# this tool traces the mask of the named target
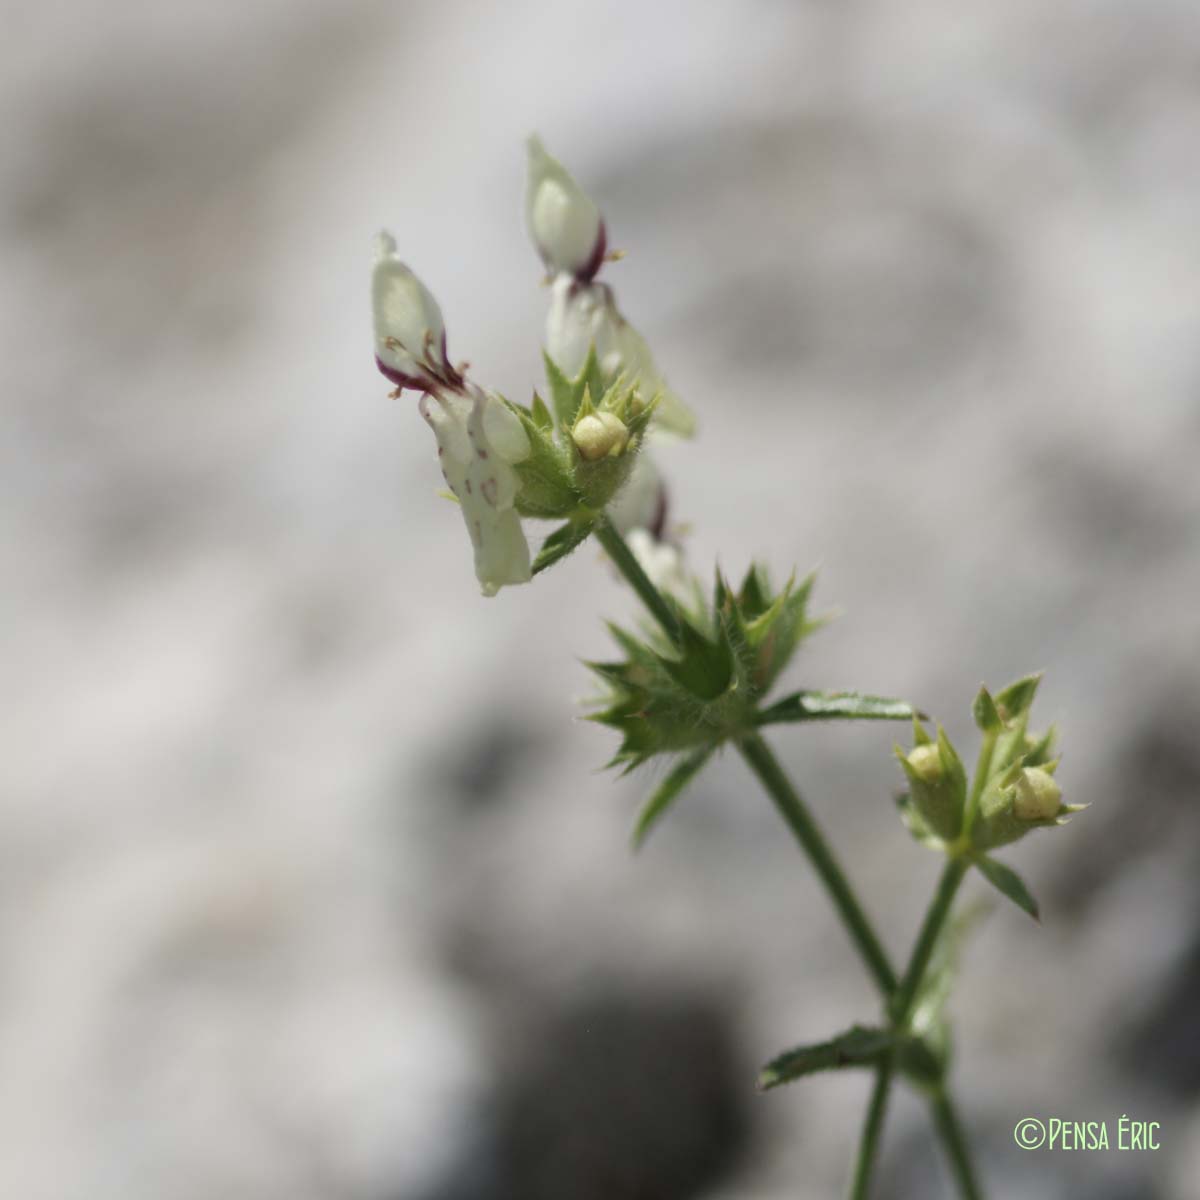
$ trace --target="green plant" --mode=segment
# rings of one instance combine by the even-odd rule
[[[1038,828],[1062,824],[1079,806],[1065,805],[1055,778],[1054,731],[1030,733],[1030,713],[1040,676],[1028,675],[994,694],[981,688],[972,707],[982,744],[971,778],[940,724],[931,735],[923,717],[909,702],[851,691],[801,690],[775,697],[773,690],[801,644],[823,623],[808,612],[813,577],[774,587],[765,568],[755,564],[736,587],[718,572],[710,590],[692,576],[664,526],[664,493],[646,447],[654,437],[691,435],[692,415],[662,377],[646,343],[618,310],[611,287],[595,279],[606,258],[607,234],[600,212],[564,168],[531,138],[526,215],[530,233],[550,275],[551,299],[544,356],[548,402],[537,395],[524,407],[472,382],[449,358],[442,314],[431,294],[398,258],[392,237],[380,234],[373,286],[377,366],[398,388],[421,392],[419,409],[435,433],[444,478],[467,526],[483,593],[530,581],[594,536],[642,601],[651,620],[635,629],[609,625],[617,654],[590,665],[602,689],[590,717],[621,735],[612,765],[628,773],[653,759],[669,759],[667,774],[646,800],[633,832],[639,846],[719,749],[728,745],[741,755],[796,838],[826,890],[882,1001],[880,1022],[789,1050],[765,1065],[758,1081],[764,1090],[822,1071],[865,1068],[876,1074],[851,1182],[852,1196],[867,1196],[892,1081],[902,1076],[924,1093],[962,1197],[982,1194],[948,1082],[950,1036],[945,1009],[964,921],[950,919],[958,888],[971,868],[1035,919],[1038,907],[1020,877],[991,853]],[[899,801],[900,816],[916,840],[944,857],[943,871],[905,967],[897,972],[835,854],[765,739],[764,727],[845,720],[911,722],[913,746],[895,751],[907,786]],[[529,550],[522,517],[559,521],[535,556]]]

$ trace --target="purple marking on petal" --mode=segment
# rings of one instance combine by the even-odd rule
[[[575,278],[583,283],[590,282],[598,272],[603,263],[607,245],[606,227],[603,219],[601,219],[596,240],[590,257],[580,270],[575,272]]]
[[[376,355],[374,360],[378,370],[390,381],[394,383],[401,389],[410,389],[423,391],[427,390],[427,382],[419,378],[406,375],[385,363]]]

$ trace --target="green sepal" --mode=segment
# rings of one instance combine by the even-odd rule
[[[797,1047],[774,1058],[763,1067],[758,1078],[758,1089],[764,1091],[817,1072],[875,1066],[895,1048],[899,1039],[896,1031],[880,1028],[869,1028],[856,1025],[829,1041]]]
[[[1021,678],[1006,686],[994,696],[995,705],[1002,719],[1007,722],[1012,721],[1027,715],[1043,676],[1041,671]]]
[[[1057,726],[1051,725],[1041,737],[1030,745],[1022,759],[1025,766],[1045,766],[1051,759],[1058,736]]]
[[[587,357],[579,374],[574,380],[567,378],[548,354],[543,350],[543,360],[554,413],[560,429],[569,430],[576,420],[586,387],[594,397],[602,395],[605,389],[593,344],[589,349]]]
[[[607,693],[587,718],[620,731],[622,742],[609,765],[633,769],[655,755],[715,746],[725,735],[721,727],[721,713],[699,700],[676,680],[666,666],[667,644],[657,639],[653,645],[610,623],[608,629],[625,655],[624,661],[586,664],[606,683]]]
[[[733,675],[733,655],[729,644],[722,636],[712,641],[693,626],[685,617],[680,622],[679,658],[660,657],[660,662],[673,679],[694,696],[703,701],[712,701],[727,690]]]
[[[981,797],[979,814],[970,831],[972,845],[976,850],[987,851],[1015,842],[1037,828],[1051,828],[1064,823],[1067,816],[1077,808],[1061,803],[1057,812],[1047,818],[1028,820],[1017,817],[1014,812],[1015,776],[1019,775],[1022,768],[1019,760],[998,778],[994,776]],[[1052,774],[1057,761],[1041,764],[1041,769]]]
[[[929,826],[915,805],[910,794],[906,792],[898,794],[895,798],[896,804],[903,823],[912,837],[926,848],[943,852],[946,844]],[[897,751],[903,752],[896,746]]]
[[[767,692],[788,664],[801,642],[825,622],[825,618],[810,619],[807,615],[807,605],[815,579],[815,574],[810,574],[798,586],[792,577],[780,593],[755,617],[745,622],[747,641],[755,656],[754,685],[761,694]]]
[[[702,769],[713,753],[713,747],[705,747],[680,759],[667,776],[646,801],[638,817],[632,836],[632,845],[635,850],[640,849],[650,832],[690,782]]]
[[[551,431],[541,427],[531,411],[505,399],[506,406],[519,418],[530,445],[530,455],[513,466],[520,485],[513,505],[521,516],[542,519],[556,519],[568,517],[582,506],[582,498],[574,486],[570,459],[556,442]]]
[[[930,744],[932,740],[922,724],[921,717],[919,714],[913,716],[913,723],[912,721],[914,746]]]
[[[905,701],[850,692],[830,692],[810,690],[802,690],[789,695],[757,713],[755,720],[757,725],[830,720],[917,720],[917,714],[912,705]]]
[[[738,594],[738,602],[745,620],[750,623],[767,610],[770,604],[771,588],[765,568],[757,564],[751,563]]]
[[[995,702],[986,687],[981,687],[973,703],[972,709],[975,722],[980,730],[984,733],[997,733],[1003,728],[1003,723],[997,710]]]
[[[536,575],[558,562],[579,547],[590,535],[595,527],[595,522],[590,520],[579,520],[568,522],[552,532],[545,540],[532,565],[532,574]]]
[[[553,432],[554,426],[553,417],[539,393],[535,389],[531,405],[531,417],[540,431],[549,434]]]
[[[965,775],[955,769],[956,755],[939,726],[939,740],[935,745],[936,762],[931,764],[937,768],[933,779],[929,778],[909,760],[914,751],[906,751],[898,745],[893,747],[893,752],[909,783],[908,804],[912,815],[920,818],[921,828],[945,842],[952,841],[961,831],[965,799]]]
[[[972,859],[980,871],[990,883],[1036,921],[1040,921],[1039,906],[1018,874],[1010,868],[996,860],[985,855],[979,855]]]
[[[967,797],[967,780],[966,771],[961,760],[940,723],[938,723],[936,741],[944,771],[953,788],[960,809],[965,808]]]

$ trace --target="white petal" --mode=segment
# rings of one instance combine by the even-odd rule
[[[435,369],[443,363],[444,322],[437,302],[425,286],[397,256],[395,240],[383,231],[376,240],[377,259],[372,278],[372,299],[377,357],[386,365],[406,376],[421,378],[431,366]]]
[[[598,245],[603,235],[601,217],[596,206],[561,164],[546,151],[538,138],[534,136],[528,140],[528,172],[526,196],[526,215],[529,232],[549,270],[577,275],[589,267],[597,257]]]
[[[507,463],[516,463],[524,460],[531,452],[529,440],[521,421],[502,401],[493,396],[489,396],[482,415],[484,438]]]
[[[525,583],[531,580],[530,550],[515,509],[509,509],[503,512],[493,514],[488,525],[484,526],[481,541],[476,544],[475,568],[484,596],[494,596],[502,586]]]
[[[474,387],[469,394],[441,393],[422,397],[419,409],[435,433],[444,478],[459,502],[474,550],[475,571],[485,595],[494,595],[501,586],[525,582],[531,578],[530,553],[514,504],[520,481],[501,449],[513,454],[518,449],[514,432],[505,417],[512,416],[499,400]],[[529,443],[518,420],[516,432],[523,441],[523,454],[529,454]],[[499,445],[490,439],[489,426],[498,432]]]
[[[566,273],[558,275],[553,283],[550,309],[547,317],[546,346],[548,354],[567,378],[575,378],[584,365],[590,347],[595,344],[598,359],[602,362],[615,348],[620,318],[608,288],[601,284],[582,284]]]

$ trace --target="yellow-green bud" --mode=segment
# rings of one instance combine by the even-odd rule
[[[944,774],[937,744],[929,743],[917,746],[907,755],[907,760],[913,771],[923,782],[931,785],[937,783]]]
[[[1060,811],[1062,792],[1054,777],[1040,767],[1025,768],[1017,779],[1013,801],[1013,813],[1019,820],[1032,821],[1047,820],[1056,817]]]
[[[629,440],[629,431],[623,422],[611,412],[601,411],[582,416],[575,424],[572,430],[572,438],[581,455],[586,461],[594,462],[608,456],[615,457],[623,452]]]
[[[938,743],[929,742],[918,745],[900,758],[908,779],[911,804],[930,831],[941,839],[949,841],[958,836],[962,825],[963,796],[960,781],[951,777],[941,748]]]

